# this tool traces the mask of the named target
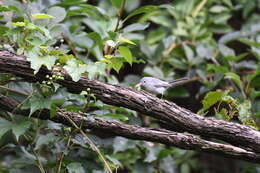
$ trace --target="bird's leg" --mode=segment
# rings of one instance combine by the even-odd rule
[[[161,95],[160,99],[163,99],[164,91]]]

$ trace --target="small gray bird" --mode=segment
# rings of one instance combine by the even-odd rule
[[[163,81],[159,79],[151,77],[143,77],[140,81],[140,83],[136,85],[138,86],[142,86],[148,91],[155,94],[161,94],[163,96],[164,93],[168,88],[177,86],[178,85],[185,83],[185,82],[190,79],[187,77],[182,78],[175,80],[174,80],[170,82]]]

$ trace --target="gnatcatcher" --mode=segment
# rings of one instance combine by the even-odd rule
[[[140,81],[140,83],[135,86],[142,86],[148,91],[155,94],[161,94],[163,97],[164,92],[169,88],[174,87],[181,84],[185,83],[189,78],[187,77],[182,78],[175,80],[174,80],[170,82],[163,81],[159,79],[152,77],[143,77]]]

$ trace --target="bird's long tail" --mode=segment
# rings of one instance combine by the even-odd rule
[[[191,78],[185,77],[183,78],[177,79],[170,82],[169,83],[173,86],[180,85],[185,83]]]

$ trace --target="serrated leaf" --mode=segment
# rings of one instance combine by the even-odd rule
[[[38,14],[33,14],[32,17],[36,19],[46,19],[55,18],[52,16],[47,14],[41,13],[36,13]]]
[[[131,51],[129,50],[130,49],[124,46],[119,46],[118,50],[121,56],[123,56],[128,63],[132,65],[133,59]]]
[[[123,42],[130,44],[135,45],[137,45],[135,43],[130,40],[129,40],[125,38],[121,37],[116,40]]]
[[[221,100],[225,93],[226,92],[220,91],[211,91],[213,92],[208,92],[207,94],[202,101],[203,106],[203,110],[207,110],[208,109],[215,104]]]
[[[85,64],[78,64],[75,58],[72,59],[66,62],[68,63],[64,66],[64,68],[68,73],[71,77],[73,81],[77,82],[80,78],[82,74],[83,73],[87,71],[87,65]]]

